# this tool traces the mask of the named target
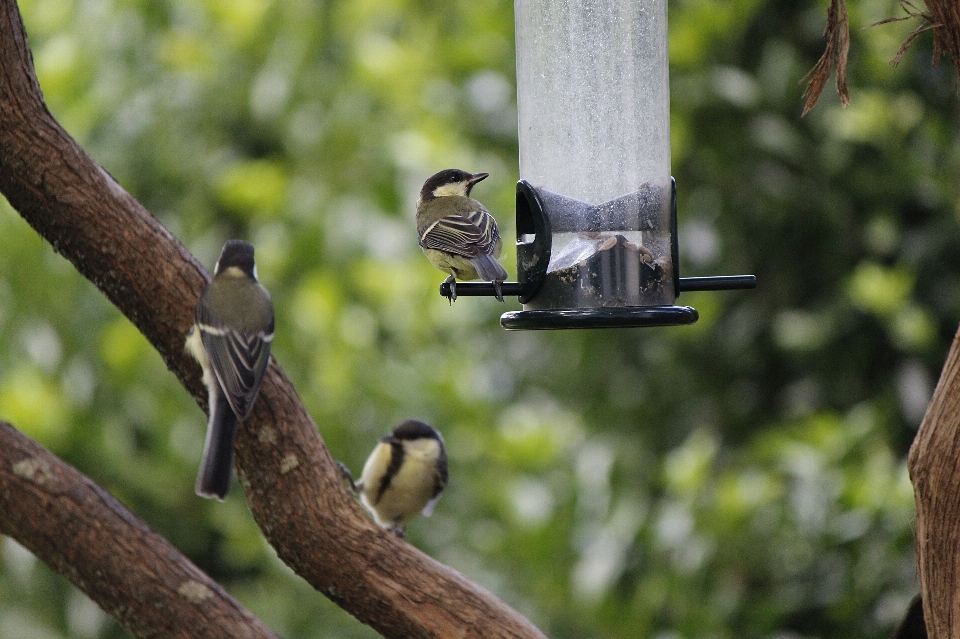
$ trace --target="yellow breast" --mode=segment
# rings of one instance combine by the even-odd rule
[[[377,445],[365,464],[360,481],[361,491],[361,501],[373,514],[379,524],[385,526],[400,526],[423,510],[433,496],[436,479],[435,465],[440,452],[439,443],[431,439],[406,441],[403,461],[399,468],[387,481],[385,490],[380,492],[392,458],[393,450],[390,444],[382,442]]]

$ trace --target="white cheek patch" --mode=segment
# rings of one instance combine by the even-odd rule
[[[244,272],[240,267],[234,266],[230,266],[221,274],[227,277],[239,279],[243,278],[246,276]]]
[[[433,195],[437,197],[464,195],[466,190],[464,183],[459,182],[442,185],[438,187],[433,191]]]

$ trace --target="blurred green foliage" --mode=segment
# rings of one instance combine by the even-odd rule
[[[700,322],[684,328],[506,334],[497,316],[518,303],[464,298],[451,307],[436,292],[441,278],[416,247],[412,206],[424,177],[450,165],[492,174],[474,193],[489,205],[510,238],[517,163],[512,4],[505,0],[21,0],[42,89],[53,113],[88,151],[210,267],[228,237],[256,243],[260,276],[277,303],[276,358],[293,380],[332,452],[357,471],[377,438],[403,417],[425,418],[446,434],[452,481],[433,518],[413,522],[409,541],[494,591],[554,638],[885,638],[917,589],[912,552],[912,496],[904,460],[960,316],[960,136],[955,83],[948,68],[929,68],[929,36],[921,37],[897,70],[886,65],[913,24],[855,28],[898,13],[894,0],[865,0],[852,6],[851,106],[843,111],[830,93],[801,121],[801,79],[822,51],[826,6],[811,2],[678,0],[670,5],[673,171],[678,182],[683,274],[757,273],[757,291],[685,294],[680,302],[698,307]],[[223,505],[201,501],[192,492],[206,419],[136,330],[2,202],[0,209],[0,414],[109,489],[281,634],[291,638],[376,636],[292,575],[263,541],[236,487]],[[111,619],[9,539],[0,542],[0,638],[102,638],[127,636]]]

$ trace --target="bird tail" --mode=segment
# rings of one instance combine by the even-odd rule
[[[215,381],[210,397],[210,416],[201,463],[195,487],[196,494],[202,497],[223,500],[227,494],[230,484],[232,468],[233,449],[238,420],[218,385]]]
[[[469,260],[477,271],[480,279],[492,282],[497,293],[496,296],[498,300],[502,302],[503,298],[500,289],[500,284],[508,278],[508,273],[501,263],[491,255],[485,253]]]

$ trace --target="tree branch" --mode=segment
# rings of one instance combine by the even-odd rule
[[[240,427],[237,439],[236,467],[255,520],[282,560],[313,586],[363,622],[389,637],[500,637],[521,638],[544,637],[533,625],[484,589],[373,524],[348,493],[316,427],[278,364],[272,363],[251,416]],[[177,240],[72,140],[46,109],[37,83],[20,15],[14,0],[0,1],[0,190],[31,226],[85,275],[138,327],[201,405],[206,405],[198,366],[183,352],[184,337],[192,321],[194,303],[209,275]]]
[[[960,557],[960,484],[960,350],[960,332],[955,337],[929,407],[910,451],[908,465],[916,499],[915,543],[924,617],[930,639],[952,639],[960,635]]]
[[[170,544],[94,482],[6,423],[0,421],[0,517],[0,532],[15,539],[93,599],[136,636],[191,639],[195,637],[269,639],[278,637]]]

